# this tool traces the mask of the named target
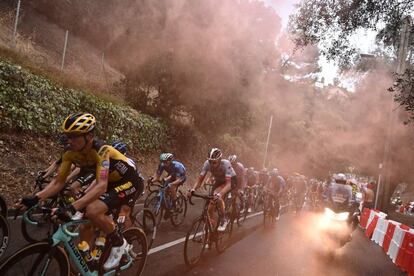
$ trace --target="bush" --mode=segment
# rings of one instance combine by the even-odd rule
[[[67,115],[80,111],[93,113],[98,120],[97,135],[103,139],[110,140],[123,139],[129,146],[137,147],[142,151],[149,151],[158,149],[169,140],[167,125],[162,121],[140,113],[131,108],[115,104],[79,90],[67,89],[57,85],[44,78],[3,60],[0,60],[0,126],[2,130],[22,131],[45,136],[53,136],[60,132],[61,123]]]

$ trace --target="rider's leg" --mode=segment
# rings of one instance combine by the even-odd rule
[[[96,200],[87,206],[86,211],[86,215],[89,220],[95,225],[101,229],[105,234],[109,234],[113,232],[115,229],[115,225],[113,221],[110,217],[106,215],[107,210],[108,212],[108,208],[107,206],[104,202],[100,200]]]
[[[90,248],[94,243],[95,236],[95,232],[96,226],[91,223],[87,223],[89,224],[84,224],[80,225],[79,230],[80,235],[80,239],[81,241],[85,241],[89,244]]]

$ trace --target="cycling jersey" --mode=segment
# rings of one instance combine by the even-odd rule
[[[71,151],[66,151],[63,155],[59,173],[57,177],[60,181],[64,182],[71,171],[71,165],[74,164],[84,170],[95,170],[96,181],[103,177],[108,177],[108,183],[106,193],[99,198],[106,203],[109,207],[113,208],[128,202],[131,198],[135,197],[136,191],[140,195],[144,187],[142,177],[137,173],[135,165],[133,161],[112,147],[101,142],[95,140],[91,149],[79,152]]]
[[[210,166],[210,164],[207,159],[204,164],[201,171],[200,175],[204,176],[208,173],[206,172],[211,172],[214,177],[216,182],[226,182],[226,178],[230,178],[234,176],[236,176],[236,174],[234,170],[229,161],[225,159],[221,159],[221,161],[219,165],[215,167]]]
[[[243,188],[244,180],[245,169],[243,165],[239,162],[234,163],[232,166],[236,174],[237,178],[237,187],[238,189],[242,189]]]
[[[261,172],[259,174],[259,184],[262,185],[266,185],[268,183],[269,179],[269,174],[266,172],[267,173]]]
[[[257,177],[255,173],[253,172],[249,172],[251,173],[248,173],[246,177],[247,177],[247,186],[251,186],[249,187],[256,185],[257,181]]]
[[[165,170],[168,174],[168,175],[172,177],[171,181],[176,181],[174,180],[180,179],[180,182],[184,183],[186,179],[186,171],[185,167],[181,162],[174,160],[173,160],[169,166],[163,163],[160,164],[157,170],[157,172],[158,178]]]
[[[286,185],[286,183],[283,177],[279,175],[272,175],[271,177],[270,175],[269,183],[270,189],[277,194],[281,192],[281,191],[285,189]]]
[[[332,183],[328,189],[327,194],[329,199],[334,203],[338,204],[342,204],[346,202],[350,202],[352,198],[352,188],[348,185],[338,184],[336,183]]]

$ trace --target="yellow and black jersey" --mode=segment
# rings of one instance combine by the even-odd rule
[[[59,172],[57,177],[61,181],[65,181],[71,170],[71,165],[73,164],[82,169],[96,170],[96,179],[99,180],[100,178],[108,176],[108,188],[110,188],[112,183],[119,183],[120,181],[131,180],[135,179],[138,175],[134,163],[124,155],[111,146],[99,141],[95,140],[91,149],[79,152],[71,151],[67,151],[63,153]]]

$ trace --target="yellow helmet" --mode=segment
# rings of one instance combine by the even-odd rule
[[[96,121],[95,117],[91,114],[87,113],[75,113],[77,114],[72,114],[67,117],[64,121],[62,125],[62,129],[65,134],[85,134],[90,132],[94,129]]]

